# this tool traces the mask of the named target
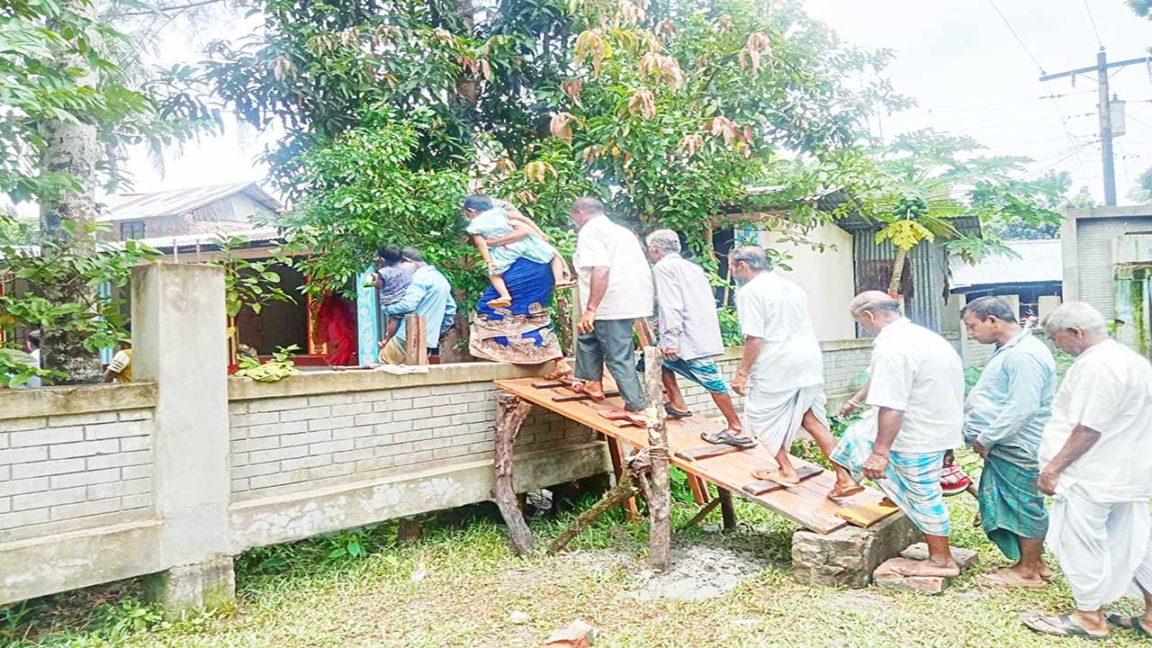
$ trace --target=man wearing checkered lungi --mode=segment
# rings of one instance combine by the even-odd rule
[[[962,445],[964,387],[962,361],[949,343],[937,334],[914,324],[901,315],[899,303],[883,292],[872,291],[859,294],[849,307],[853,318],[869,333],[876,337],[867,385],[849,402],[849,409],[865,404],[872,406],[862,420],[850,426],[831,455],[831,460],[848,470],[858,480],[864,477],[872,479],[892,502],[924,533],[930,556],[924,561],[904,561],[893,569],[906,576],[957,576],[960,570],[951,553],[949,544],[950,522],[940,482],[944,453]]]

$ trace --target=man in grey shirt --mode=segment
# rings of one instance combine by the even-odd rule
[[[691,416],[677,382],[677,374],[699,385],[708,391],[726,420],[727,429],[709,435],[708,441],[744,447],[754,445],[754,441],[743,434],[741,420],[734,406],[729,389],[713,358],[722,354],[724,350],[714,295],[706,274],[699,266],[682,258],[679,236],[674,231],[664,229],[653,232],[646,237],[647,252],[654,265],[655,288],[657,301],[659,343],[664,356],[662,378],[668,401],[664,406],[670,417],[676,419]]]

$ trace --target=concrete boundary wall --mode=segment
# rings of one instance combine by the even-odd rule
[[[233,595],[232,556],[252,547],[298,540],[318,534],[489,500],[493,484],[492,453],[496,389],[491,381],[534,375],[518,367],[486,363],[432,366],[424,373],[398,375],[379,370],[309,372],[270,384],[224,376],[223,279],[219,267],[159,263],[137,269],[133,282],[134,360],[138,383],[0,391],[0,604],[135,576],[155,575],[153,589],[172,611],[227,602]],[[517,440],[516,487],[521,492],[602,474],[611,468],[604,443],[586,428],[539,409],[530,415]],[[848,397],[870,356],[870,340],[824,342],[827,387],[831,401]],[[690,404],[703,415],[716,414],[706,393],[681,381]],[[733,375],[741,354],[736,348],[719,360],[725,374]]]

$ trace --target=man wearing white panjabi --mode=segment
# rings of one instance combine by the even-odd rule
[[[1152,367],[1147,359],[1109,338],[1104,317],[1088,304],[1071,301],[1052,311],[1041,325],[1057,348],[1075,357],[1053,402],[1052,416],[1043,433],[1039,453],[1039,490],[1054,499],[1046,542],[1059,561],[1072,593],[1077,610],[1062,616],[1024,615],[1023,622],[1031,629],[1048,635],[1105,638],[1111,625],[1152,636],[1152,521],[1149,511],[1152,487]],[[1146,605],[1143,617],[1104,613],[1103,608],[1127,593],[1143,596]]]
[[[775,456],[779,469],[754,471],[753,477],[792,484],[798,483],[799,477],[788,456],[791,444],[801,428],[808,432],[826,457],[836,445],[827,422],[822,353],[809,314],[807,297],[800,287],[774,273],[764,249],[754,246],[744,246],[733,251],[728,258],[732,275],[741,286],[736,296],[736,303],[745,344],[742,358],[731,386],[739,394],[746,395],[744,406],[744,428]],[[863,490],[843,467],[836,466],[836,484],[827,496],[834,498],[851,496]]]

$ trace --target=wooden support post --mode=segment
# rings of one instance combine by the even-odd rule
[[[726,531],[733,531],[737,529],[737,519],[734,506],[730,490],[718,487],[718,498],[721,504],[721,508],[723,520],[723,529]]]
[[[656,345],[653,333],[647,319],[643,318],[635,318],[634,325],[641,348],[644,348]]]
[[[555,554],[561,551],[583,530],[593,523],[596,519],[615,506],[635,496],[637,491],[631,471],[626,471],[618,479],[616,485],[611,489],[592,507],[579,516],[570,527],[560,534],[551,544],[547,550],[549,554]]]
[[[707,483],[695,475],[688,474],[688,484],[696,504],[704,505],[710,502],[709,493]]]
[[[669,559],[671,536],[670,513],[671,503],[669,481],[669,457],[667,433],[661,386],[662,354],[655,346],[646,346],[644,350],[645,372],[645,382],[647,397],[647,406],[645,412],[649,441],[648,453],[651,463],[651,491],[648,503],[650,523],[649,564],[655,571],[665,571],[669,566]]]
[[[424,317],[409,313],[405,318],[406,346],[405,365],[428,365],[427,347],[428,343],[427,325]]]
[[[619,441],[613,437],[606,436],[615,479],[618,484],[623,479],[625,472],[623,454]],[[630,497],[623,501],[626,515],[629,522],[635,522],[640,519],[639,510],[635,497]]]
[[[500,392],[497,396],[497,411],[495,425],[496,440],[495,449],[495,480],[493,497],[500,510],[509,532],[514,550],[521,556],[533,550],[533,537],[520,508],[514,485],[513,474],[513,456],[515,439],[532,405],[511,394]]]

